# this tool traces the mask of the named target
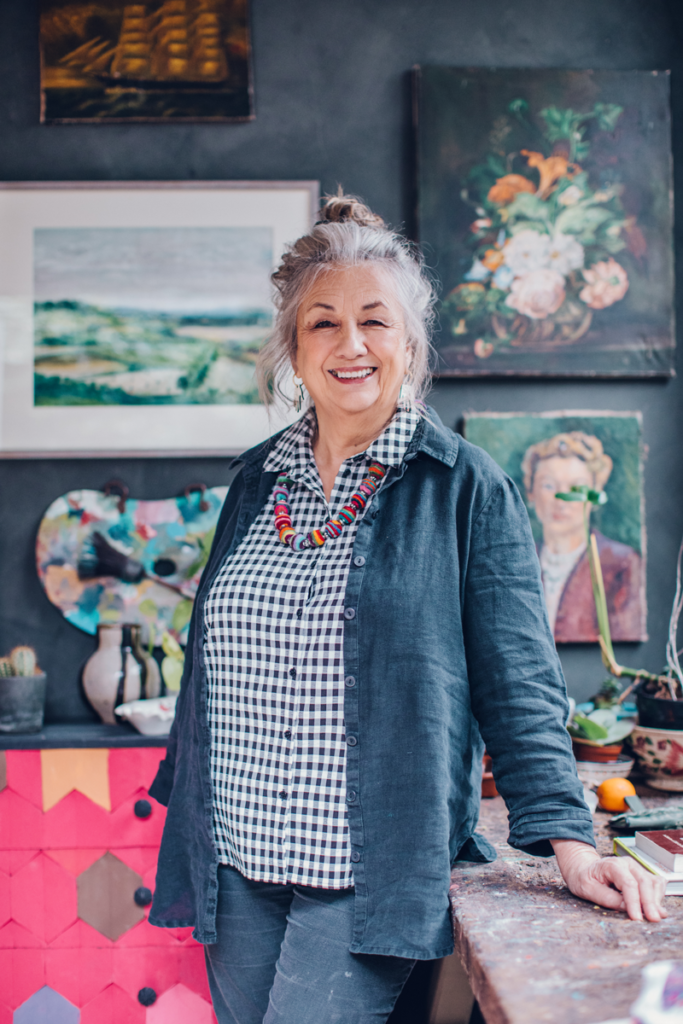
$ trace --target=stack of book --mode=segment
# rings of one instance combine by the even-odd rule
[[[650,872],[667,880],[666,895],[683,895],[683,830],[668,830],[637,832],[634,838],[614,838],[614,854],[618,856],[630,856]]]

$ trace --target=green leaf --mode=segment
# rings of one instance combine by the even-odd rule
[[[597,119],[597,123],[600,129],[607,132],[614,132],[617,122],[624,108],[615,104],[596,103],[594,109]]]
[[[158,610],[156,603],[152,599],[147,598],[140,603],[139,610],[142,615],[147,618],[155,618]]]
[[[536,195],[528,192],[522,192],[517,195],[513,201],[508,207],[508,213],[510,218],[518,218],[522,217],[528,220],[536,221],[540,220],[543,221],[547,220],[548,214],[548,208],[546,203]]]
[[[184,660],[184,654],[180,645],[168,631],[165,631],[162,635],[162,648],[167,657],[176,659],[177,660]]]
[[[557,218],[555,226],[557,231],[566,234],[572,234],[593,233],[597,227],[612,218],[613,214],[602,207],[580,203],[575,206],[566,208]]]
[[[587,501],[586,496],[582,494],[573,492],[558,492],[553,496],[558,499],[569,502],[583,502]]]
[[[184,663],[176,658],[167,656],[162,660],[161,667],[161,672],[168,691],[175,692],[179,692],[184,667]]]
[[[570,732],[578,732],[579,737],[583,737],[592,740],[605,740],[608,735],[608,729],[591,718],[580,714],[575,714],[570,727]]]
[[[180,634],[190,620],[193,607],[193,601],[189,599],[182,599],[176,606],[174,610],[171,622],[171,628]]]

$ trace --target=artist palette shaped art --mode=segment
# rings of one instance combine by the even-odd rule
[[[180,643],[185,644],[194,597],[211,547],[219,515],[228,487],[206,488],[202,485],[190,485],[181,497],[156,500],[128,499],[126,486],[114,481],[103,490],[76,490],[60,496],[46,510],[39,527],[36,550],[38,576],[48,598],[75,627],[94,635],[99,624],[140,623],[145,640],[159,646],[163,632],[170,631]]]

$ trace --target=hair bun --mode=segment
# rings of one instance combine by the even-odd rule
[[[324,201],[320,211],[318,224],[331,223],[354,222],[361,226],[382,229],[387,227],[381,217],[370,210],[361,200],[354,196],[344,194],[340,186],[337,195],[324,197]]]

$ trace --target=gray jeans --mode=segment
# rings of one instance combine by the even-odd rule
[[[208,976],[214,1008],[219,1024],[385,1024],[416,961],[394,957],[349,953],[353,924],[354,890],[331,890],[248,881],[231,867],[220,867],[217,921],[218,943],[205,947]]]

